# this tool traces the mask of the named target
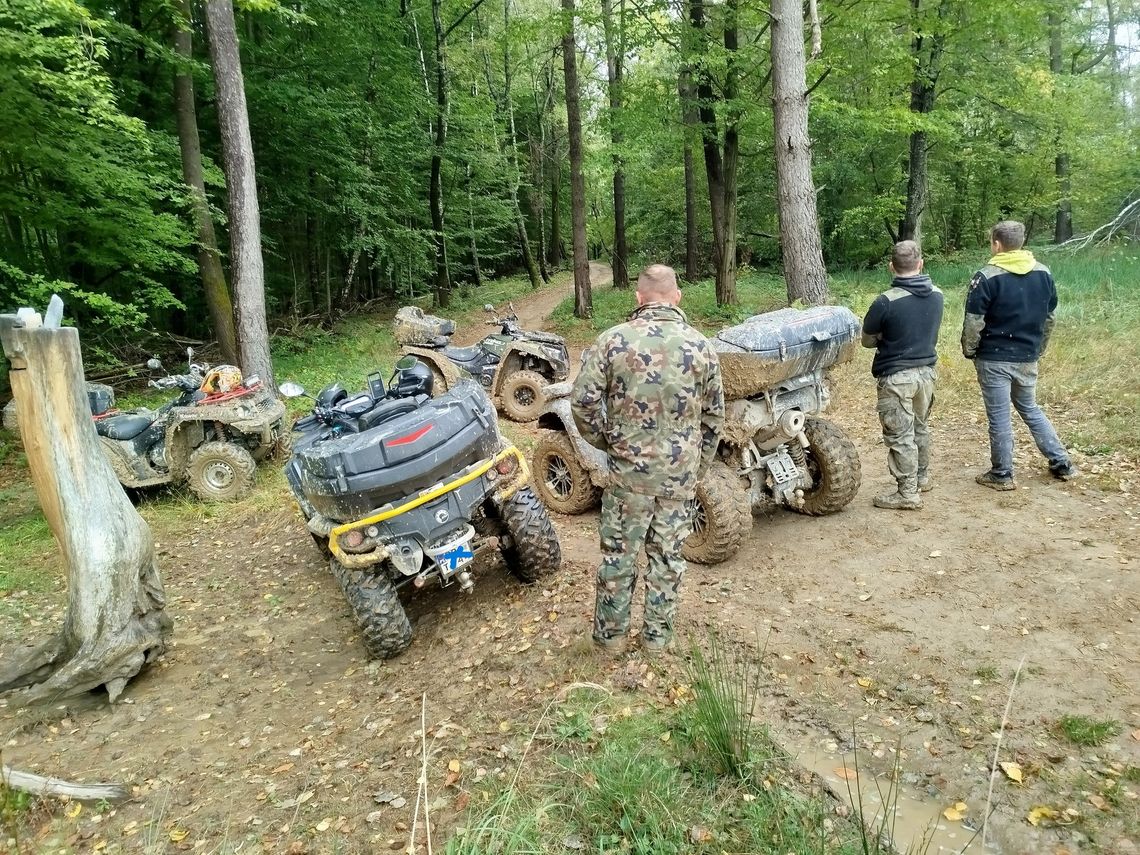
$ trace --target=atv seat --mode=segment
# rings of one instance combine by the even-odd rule
[[[154,415],[122,414],[95,422],[97,433],[110,439],[122,441],[132,440],[153,424],[154,420]]]
[[[442,351],[447,358],[458,363],[471,363],[477,360],[483,354],[483,350],[479,345],[467,347],[445,347]]]
[[[414,411],[427,400],[426,396],[416,396],[412,397],[382,400],[363,412],[354,411],[350,412],[342,411],[340,422],[349,432],[356,433],[364,432],[392,419],[405,415]]]

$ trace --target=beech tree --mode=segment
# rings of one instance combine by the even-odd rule
[[[247,375],[256,374],[270,388],[275,388],[266,317],[263,262],[256,176],[240,57],[231,0],[206,0],[208,40],[216,89],[217,110],[227,188],[231,271],[234,290],[240,366]]]
[[[592,296],[586,240],[586,195],[583,171],[583,153],[575,29],[575,9],[574,0],[560,0],[564,14],[562,43],[569,150],[571,173],[571,212],[572,216],[575,317],[588,318],[592,316]]]

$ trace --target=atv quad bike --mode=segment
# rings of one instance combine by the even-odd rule
[[[453,321],[426,314],[419,308],[412,306],[401,308],[394,319],[395,337],[406,353],[427,362],[432,368],[437,392],[446,391],[465,375],[476,379],[490,394],[503,414],[514,421],[527,422],[536,419],[544,406],[546,385],[567,380],[569,368],[568,350],[562,337],[539,331],[525,331],[520,328],[512,305],[504,317],[495,316],[494,307],[489,304],[483,308],[494,317],[486,323],[500,327],[499,333],[490,335],[472,347],[452,347],[449,342],[456,328]]]
[[[212,367],[193,362],[193,349],[188,349],[189,372],[149,381],[153,388],[179,390],[179,395],[154,411],[143,408],[123,413],[116,409],[109,387],[88,386],[89,400],[101,447],[123,487],[142,488],[185,481],[197,497],[205,501],[233,501],[245,497],[253,488],[257,463],[268,457],[284,459],[291,437],[283,403],[254,376],[242,379],[239,370],[231,366]],[[161,364],[156,358],[147,362],[151,369],[161,369]]]
[[[351,396],[338,384],[324,388],[315,398],[312,413],[296,422],[294,451],[284,472],[309,530],[345,594],[371,657],[395,657],[411,644],[412,627],[400,600],[400,590],[421,588],[431,580],[469,593],[475,584],[470,565],[478,549],[494,540],[512,574],[528,584],[560,567],[560,541],[546,512],[529,485],[529,472],[521,452],[500,437],[492,403],[477,383],[466,379],[432,398],[434,378],[428,366],[408,356],[401,359],[387,389],[379,373],[370,376],[367,390]],[[280,389],[289,397],[305,394],[299,385],[287,382]]]
[[[845,307],[823,306],[805,310],[787,309],[755,316],[741,325],[721,331],[713,341],[721,363],[727,413],[716,460],[697,483],[692,532],[683,545],[683,557],[696,563],[715,564],[734,556],[751,524],[751,513],[770,505],[781,505],[811,516],[837,513],[854,498],[862,478],[857,450],[838,425],[819,417],[831,403],[825,370],[852,358],[860,330],[858,319]],[[607,454],[584,441],[571,416],[570,383],[548,387],[548,402],[539,418],[540,438],[531,457],[537,492],[550,511],[579,515],[595,506],[610,480]]]

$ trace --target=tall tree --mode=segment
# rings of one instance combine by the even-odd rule
[[[444,207],[442,181],[442,163],[447,140],[448,98],[447,56],[441,9],[442,0],[431,0],[431,9],[435,41],[435,100],[436,106],[434,146],[432,152],[429,188],[429,201],[435,257],[435,297],[437,305],[444,307],[449,306],[451,286],[444,228]]]
[[[691,283],[700,279],[699,240],[697,221],[696,180],[693,153],[693,131],[699,127],[699,120],[696,106],[696,97],[689,69],[684,67],[679,77],[678,86],[684,132],[683,143],[683,157],[685,200],[685,279]]]
[[[592,298],[586,238],[586,196],[583,166],[582,136],[575,29],[575,0],[561,0],[564,16],[562,42],[570,165],[571,169],[571,210],[572,218],[574,289],[575,294],[574,315],[579,318],[588,318],[592,316]]]
[[[180,61],[174,76],[174,100],[183,177],[188,189],[197,238],[197,261],[207,307],[222,356],[226,362],[235,363],[239,360],[232,302],[222,266],[205,188],[191,67],[192,59],[191,15],[189,0],[182,0],[174,22],[174,47]]]
[[[267,327],[259,209],[254,160],[240,56],[231,0],[206,0],[207,32],[216,90],[217,109],[227,187],[231,269],[235,301],[236,326],[241,369],[247,374],[255,374],[271,388],[275,388]]]
[[[613,279],[615,287],[624,288],[629,285],[628,264],[628,253],[625,216],[625,179],[622,149],[623,142],[622,121],[622,92],[625,51],[625,0],[619,0],[618,18],[615,26],[613,11],[613,0],[602,0],[602,12],[607,68],[607,77],[610,112],[609,117],[613,174],[614,241],[612,259]]]
[[[801,300],[810,304],[825,304],[829,298],[826,270],[824,266],[812,169],[811,141],[808,132],[808,104],[803,7],[800,0],[771,0],[771,49],[774,135],[777,173],[777,206],[779,214],[781,252],[789,302]]]

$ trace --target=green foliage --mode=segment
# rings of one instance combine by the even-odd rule
[[[1113,720],[1099,720],[1081,715],[1064,715],[1058,722],[1057,727],[1061,734],[1073,744],[1084,747],[1097,747],[1103,745],[1121,733],[1123,728],[1120,722]]]

